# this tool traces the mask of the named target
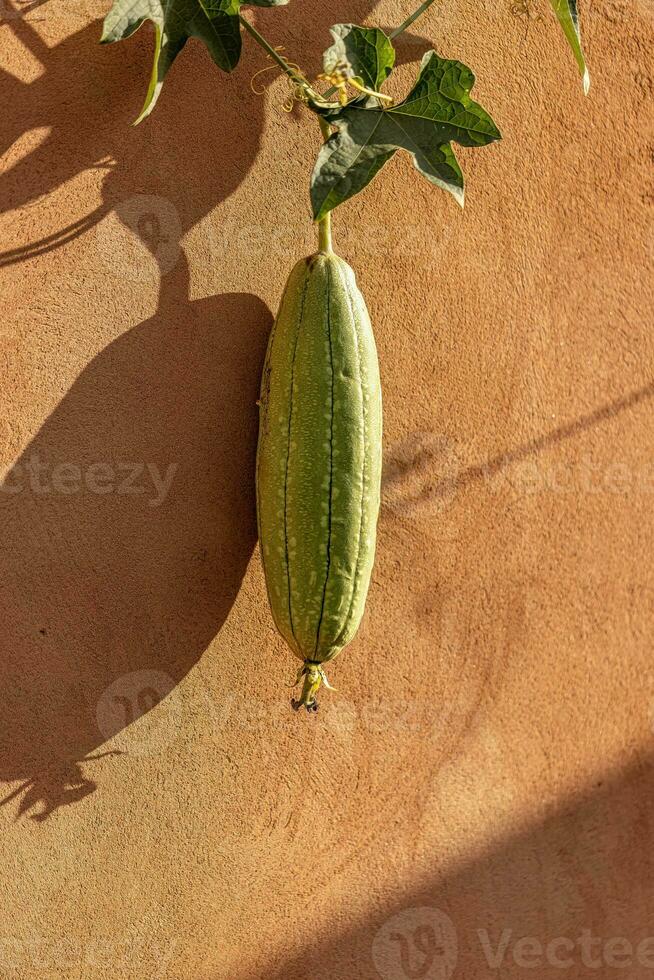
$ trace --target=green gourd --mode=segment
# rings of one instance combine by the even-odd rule
[[[323,666],[353,639],[362,617],[373,565],[381,479],[381,392],[376,347],[367,310],[350,265],[329,250],[299,260],[290,275],[269,341],[260,393],[260,424],[257,457],[257,509],[260,545],[270,606],[276,626],[294,654],[303,662],[297,680],[304,678],[301,698],[292,705],[317,710],[315,695],[322,682],[327,683]]]

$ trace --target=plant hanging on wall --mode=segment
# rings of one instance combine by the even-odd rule
[[[129,37],[148,19],[155,24],[155,49],[152,73],[139,122],[153,110],[170,67],[190,36],[203,40],[218,67],[229,73],[238,65],[245,31],[293,82],[294,97],[316,116],[324,139],[310,179],[310,198],[319,238],[319,252],[298,262],[290,274],[270,338],[261,385],[256,481],[259,534],[269,600],[276,626],[301,663],[296,682],[303,686],[294,706],[317,710],[316,691],[327,682],[324,665],[354,638],[362,616],[372,570],[381,481],[381,394],[376,349],[366,306],[349,265],[332,251],[331,211],[365,188],[398,149],[409,153],[418,172],[463,203],[465,182],[452,145],[483,147],[501,136],[487,111],[470,97],[475,75],[463,64],[430,51],[423,56],[414,85],[398,103],[382,90],[395,64],[394,40],[423,14],[435,0],[424,0],[394,32],[352,24],[335,24],[331,29],[333,41],[323,55],[323,73],[315,82],[280,54],[242,14],[242,6],[275,7],[288,0],[116,0],[105,21],[102,42],[109,43]],[[576,0],[550,0],[573,52],[587,93],[589,81],[580,39]]]

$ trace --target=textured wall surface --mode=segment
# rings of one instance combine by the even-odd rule
[[[334,242],[356,271],[375,325],[385,393],[385,478],[376,569],[361,635],[333,666],[318,716],[296,716],[288,706],[296,663],[273,632],[255,538],[252,479],[258,376],[273,311],[293,260],[315,248],[306,187],[319,133],[304,111],[283,112],[288,86],[272,71],[259,78],[261,96],[248,85],[264,58],[250,46],[233,76],[219,74],[200,45],[191,42],[171,72],[156,112],[136,130],[153,40],[149,26],[121,45],[99,48],[101,0],[6,3],[0,30],[0,464],[7,475],[0,501],[1,978],[88,980],[373,980],[654,976],[654,677],[652,673],[654,490],[652,47],[654,20],[649,0],[596,0],[584,18],[593,88],[585,100],[572,58],[544,4],[442,0],[400,46],[404,63],[416,58],[431,37],[441,53],[464,59],[478,75],[475,93],[504,131],[501,144],[459,154],[468,178],[466,210],[428,185],[399,154],[366,192],[337,212]],[[287,9],[254,14],[268,35],[315,72],[330,23],[346,19],[395,25],[412,9],[409,1],[294,0]],[[394,85],[400,93],[414,69],[404,64]]]

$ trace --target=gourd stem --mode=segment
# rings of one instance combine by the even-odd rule
[[[331,212],[329,212],[318,222],[319,242],[319,251],[322,253],[331,254],[333,251],[331,233]]]
[[[318,222],[319,244],[319,251],[323,253],[329,254],[333,253],[331,231],[331,212],[329,212]],[[319,115],[318,120],[323,138],[325,141],[329,138],[331,131],[329,124]]]

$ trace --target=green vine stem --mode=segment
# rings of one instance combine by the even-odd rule
[[[390,33],[390,38],[393,39],[401,34],[425,12],[432,4],[436,0],[425,0],[406,20]]]

